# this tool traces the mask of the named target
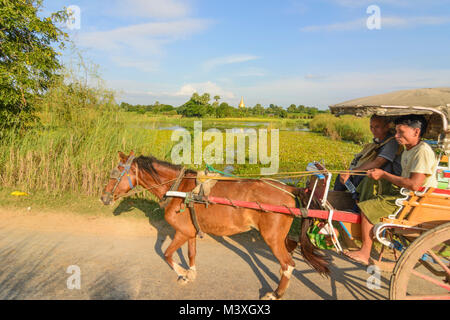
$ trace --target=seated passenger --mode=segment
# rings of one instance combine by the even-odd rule
[[[365,146],[361,152],[357,154],[349,169],[354,170],[366,171],[372,169],[380,168],[387,172],[397,175],[401,174],[400,156],[402,149],[399,145],[394,136],[390,131],[389,118],[373,115],[370,122],[370,129],[374,137],[373,142]],[[359,186],[363,179],[367,179],[367,177],[355,175],[343,174],[339,174],[336,180],[334,188],[335,191],[346,191],[347,189],[344,184],[349,179],[355,187]]]
[[[396,133],[395,137],[399,144],[403,145],[406,149],[403,153],[401,158],[402,170],[401,176],[392,174],[380,169],[373,169],[368,172],[368,177],[377,181],[384,180],[390,183],[395,187],[390,190],[397,190],[388,195],[382,194],[377,195],[372,199],[358,203],[361,212],[362,249],[358,251],[348,252],[344,252],[349,258],[366,265],[368,264],[373,242],[373,228],[374,224],[379,223],[381,218],[394,214],[400,208],[394,203],[400,196],[400,188],[405,188],[413,191],[417,191],[424,187],[437,187],[437,181],[435,175],[437,167],[437,160],[435,154],[429,145],[420,139],[426,131],[427,125],[426,119],[422,116],[416,115],[409,115],[398,118],[395,122],[396,126]]]

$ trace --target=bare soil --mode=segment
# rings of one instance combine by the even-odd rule
[[[277,287],[280,266],[256,230],[231,237],[208,236],[197,243],[197,280],[184,286],[178,285],[176,275],[164,261],[163,253],[171,241],[173,230],[165,221],[154,222],[150,220],[121,216],[101,217],[80,215],[69,212],[36,212],[32,210],[0,209],[0,299],[111,299],[194,300],[201,299],[210,300],[221,299],[255,300]],[[289,288],[284,298],[289,300],[306,299],[320,300],[347,299],[387,299],[389,282],[385,274],[381,274],[380,289],[369,289],[367,285],[368,274],[365,267],[352,262],[333,252],[328,252],[333,258],[331,278],[321,277],[305,263],[298,251],[293,254],[296,265]],[[72,273],[67,273],[68,266],[77,265],[81,271],[81,289],[68,289],[67,282]],[[186,268],[187,246],[178,251],[177,260]]]

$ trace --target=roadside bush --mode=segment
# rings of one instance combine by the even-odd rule
[[[359,144],[363,144],[368,142],[372,139],[372,135],[370,131],[370,122],[369,118],[359,118],[352,116],[347,116],[337,117],[327,114],[319,114],[309,124],[311,131],[321,133],[335,140],[339,140],[352,141]]]

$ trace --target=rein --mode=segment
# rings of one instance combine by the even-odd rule
[[[178,179],[172,179],[174,180],[170,180],[164,183],[159,184],[148,188],[149,189],[139,190],[131,190],[127,193],[123,195],[117,196],[115,200],[132,196],[136,194],[144,193],[145,191],[149,191],[153,189],[156,189],[160,187],[176,181]],[[137,186],[133,189],[137,189],[138,186]]]
[[[124,165],[121,161],[118,166],[124,167],[123,171],[119,173],[117,169],[113,170],[110,178],[118,180],[117,181],[111,192],[104,192],[111,196],[115,200],[128,197],[148,191],[155,189],[168,184],[174,182],[169,191],[176,191],[184,177],[185,171],[185,166],[181,171],[177,179],[173,179],[163,183],[146,188],[143,190],[136,190],[139,186],[139,168],[137,162],[135,163],[136,167],[136,186],[134,186],[131,180],[130,174],[131,166],[135,159],[135,156],[131,156]],[[114,196],[114,193],[125,174],[126,174],[128,181],[131,190],[125,194],[118,196]],[[171,199],[167,199],[165,195],[160,204],[161,207],[167,206]]]
[[[135,163],[136,167],[136,186],[133,185],[130,175],[131,166],[135,160],[135,156],[130,156],[125,164],[121,162],[118,166],[124,167],[123,171],[119,172],[118,168],[114,169],[111,174],[111,179],[116,179],[117,181],[111,192],[104,192],[115,200],[132,196],[141,193],[155,189],[173,182],[173,183],[169,191],[176,191],[184,178],[189,179],[197,179],[197,177],[186,177],[185,174],[186,167],[182,168],[177,178],[157,185],[152,186],[143,190],[136,190],[139,185],[139,168],[137,163]],[[274,179],[260,178],[246,178],[234,176],[231,177],[207,177],[211,180],[233,181],[238,182],[244,180],[259,180],[275,188],[287,193],[295,198],[293,194],[266,181]],[[275,176],[280,175],[291,174],[291,176],[284,176],[284,178],[303,177],[309,176],[325,172],[322,170],[315,171],[308,171],[292,172],[290,173],[286,172],[275,174]],[[114,196],[115,191],[125,174],[128,180],[130,191],[125,194],[118,196]],[[361,175],[366,176],[367,172],[363,171],[347,170],[332,170],[328,172],[348,173],[354,175]],[[160,208],[165,208],[172,199],[164,195],[160,203]],[[248,176],[256,176],[256,174],[248,174]]]

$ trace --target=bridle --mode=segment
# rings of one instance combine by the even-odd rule
[[[139,170],[138,165],[139,164],[135,163],[136,167],[136,186],[133,185],[130,175],[131,166],[135,160],[135,156],[130,156],[125,164],[121,162],[117,165],[119,166],[111,171],[110,178],[117,180],[113,188],[110,192],[104,191],[104,194],[111,198],[114,201],[118,199],[131,196],[135,194],[143,192],[136,190],[139,184]],[[173,183],[170,189],[172,191],[178,188],[181,182],[185,175],[185,169],[184,166],[178,177],[174,179],[145,189],[149,190],[156,189],[160,187],[168,184]],[[116,199],[114,194],[117,188],[125,174],[126,174],[130,188],[131,190],[125,194],[117,197]],[[170,200],[164,196],[161,202],[161,206],[167,205]],[[125,168],[122,172],[117,168],[120,167],[121,166]]]
[[[135,158],[135,156],[130,156],[125,164],[121,162],[119,164],[117,168],[113,169],[109,178],[117,180],[116,183],[111,191],[112,192],[104,192],[108,197],[112,197],[114,200],[114,195],[115,191],[120,183],[125,174],[126,174],[131,191],[139,184],[138,179],[138,172],[136,172],[136,186],[133,185],[130,175],[131,166]],[[120,166],[124,167],[124,171],[119,171],[118,167],[120,167]]]

